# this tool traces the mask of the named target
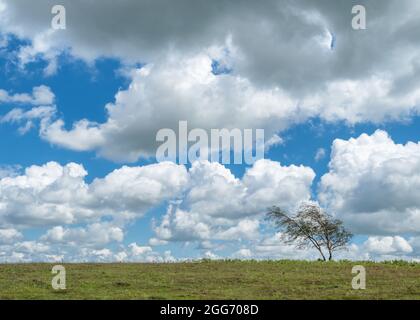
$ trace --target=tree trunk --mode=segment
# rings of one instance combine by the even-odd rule
[[[326,257],[325,256],[320,248],[319,249],[317,248],[319,252],[322,257],[322,260],[325,261],[326,261]]]

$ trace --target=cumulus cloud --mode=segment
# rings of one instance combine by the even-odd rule
[[[369,237],[367,241],[364,244],[366,250],[372,253],[381,254],[388,254],[397,252],[404,253],[412,253],[413,249],[407,240],[399,236],[393,236],[395,237],[388,236],[383,237]]]
[[[137,243],[130,243],[127,247],[123,247],[118,250],[112,250],[107,248],[101,249],[89,249],[85,248],[80,252],[75,253],[72,259],[75,261],[80,261],[81,258],[83,262],[84,261],[91,261],[114,262],[116,261],[121,262],[146,262],[150,263],[163,262],[173,262],[177,260],[172,256],[171,251],[167,250],[162,253],[157,252],[152,250],[152,248],[150,247],[138,245]]]
[[[96,1],[65,0],[60,3],[66,7],[68,28],[64,30],[52,30],[48,22],[52,19],[51,8],[55,3],[50,0],[43,0],[28,4],[25,0],[2,0],[1,27],[4,33],[12,33],[24,38],[32,40],[32,44],[22,49],[22,55],[27,59],[42,53],[47,58],[54,57],[54,53],[67,50],[77,57],[90,61],[102,56],[115,57],[130,61],[151,62],[164,51],[172,49],[185,53],[222,43],[229,34],[241,53],[241,57],[234,66],[237,72],[263,85],[274,83],[295,94],[320,89],[325,83],[338,79],[365,79],[374,74],[393,74],[393,87],[399,92],[415,88],[418,51],[417,34],[419,23],[416,17],[420,9],[418,2],[414,0],[404,0],[397,3],[361,0],[357,3],[365,6],[368,13],[368,28],[361,33],[351,28],[353,2],[315,2],[308,0],[267,1],[263,7],[252,1],[245,0],[235,3],[223,0],[216,3],[203,0],[195,1],[194,5],[188,0],[179,1],[175,4],[169,0],[147,1],[124,0],[117,8],[111,0]]]
[[[246,248],[243,248],[238,250],[232,255],[236,258],[241,259],[248,259],[252,257],[252,252],[251,250]]]
[[[161,253],[153,250],[147,250],[141,253],[135,252],[133,250],[133,245],[138,245],[134,243],[126,247],[121,247],[117,249],[107,248],[96,248],[82,247],[78,250],[63,251],[57,247],[53,248],[50,248],[50,252],[56,252],[50,254],[42,253],[29,255],[28,253],[23,253],[19,251],[15,251],[11,256],[6,256],[2,257],[0,252],[0,261],[11,262],[40,261],[63,262],[146,262],[151,263],[174,262],[178,260],[172,256],[171,250],[167,250]]]
[[[183,166],[168,162],[137,167],[123,167],[91,182],[86,182],[87,173],[82,165],[71,163],[63,166],[53,161],[42,166],[32,166],[24,170],[24,174],[9,174],[0,179],[0,215],[1,219],[0,240],[0,260],[8,262],[45,261],[174,261],[169,252],[158,253],[149,246],[141,246],[134,243],[125,248],[122,244],[127,222],[140,217],[149,209],[172,199],[167,215],[155,226],[156,238],[150,239],[150,244],[155,246],[164,245],[171,241],[208,241],[208,248],[216,248],[210,241],[217,240],[230,242],[254,240],[259,236],[259,215],[268,206],[279,201],[281,206],[293,206],[294,202],[310,198],[310,186],[315,174],[309,167],[283,166],[274,161],[260,160],[250,168],[242,179],[238,179],[222,165],[205,161],[194,163],[189,171]],[[25,241],[21,232],[14,228],[35,227],[52,226],[36,241]],[[112,221],[100,221],[107,217],[112,217]],[[111,249],[116,243],[121,247]]]
[[[104,216],[112,216],[116,219],[125,220],[141,216],[151,207],[176,196],[182,189],[187,180],[187,172],[185,168],[172,163],[163,163],[140,167],[123,167],[112,172],[103,178],[97,178],[90,184],[86,183],[85,178],[88,174],[81,164],[70,163],[64,166],[55,162],[51,162],[41,166],[31,166],[25,170],[25,174],[13,177],[5,177],[0,180],[0,215],[2,225],[39,226],[70,224],[97,220]],[[63,237],[70,237],[75,232],[84,233],[79,229],[78,231],[68,231]]]
[[[65,129],[65,122],[61,119],[45,123],[40,132],[42,138],[52,143],[77,151],[97,150],[100,155],[113,160],[122,161],[134,161],[142,157],[154,156],[159,145],[156,139],[157,132],[164,127],[178,132],[179,121],[187,120],[190,129],[199,128],[209,131],[213,128],[264,129],[268,147],[279,142],[277,133],[316,116],[327,121],[345,121],[349,123],[357,123],[366,121],[379,122],[389,119],[402,119],[414,112],[419,104],[420,91],[413,91],[406,97],[394,97],[390,95],[391,83],[386,79],[375,76],[360,80],[335,80],[326,84],[325,90],[313,92],[298,98],[277,85],[265,88],[260,88],[245,77],[233,73],[215,74],[212,66],[215,58],[210,47],[206,52],[188,56],[170,56],[151,65],[142,68],[134,72],[129,88],[118,92],[115,97],[115,102],[106,105],[108,120],[102,124],[83,119],[74,123],[70,130]]]
[[[361,1],[369,13],[367,30],[359,32],[351,28],[351,3],[316,3],[307,0],[295,1],[269,1],[263,8],[249,0],[240,3],[199,1],[192,6],[189,0],[174,4],[169,1],[150,2],[127,0],[116,9],[112,1],[91,2],[77,1],[63,1],[69,16],[67,30],[52,30],[46,22],[51,20],[50,10],[53,4],[50,0],[38,1],[36,5],[20,0],[10,1],[2,0],[4,8],[0,26],[4,33],[12,33],[23,39],[30,39],[32,43],[21,48],[20,57],[23,63],[42,55],[53,64],[58,54],[65,51],[90,63],[100,57],[115,57],[130,63],[140,62],[148,66],[131,72],[131,87],[117,93],[115,99],[106,106],[108,121],[99,124],[89,119],[80,119],[69,131],[61,118],[48,124],[41,129],[41,136],[49,142],[79,151],[96,150],[101,155],[114,160],[131,161],[154,155],[156,148],[155,134],[162,127],[176,129],[179,120],[188,120],[192,128],[264,128],[268,142],[276,141],[276,133],[314,117],[319,117],[326,121],[344,121],[350,124],[406,119],[419,113],[420,93],[417,74],[420,51],[414,31],[419,25],[415,13],[420,11],[418,2],[411,0],[383,4],[378,1]],[[119,25],[108,23],[117,18]]]
[[[77,240],[78,245],[53,242],[45,242],[46,238],[39,241],[20,241],[4,243],[0,242],[0,263],[44,262],[140,262],[172,262],[177,261],[169,250],[158,252],[149,247],[140,245],[133,243],[127,246],[121,244],[117,247],[107,246],[102,246],[98,243],[93,246]],[[71,236],[66,230],[66,237]],[[60,231],[54,230],[56,236]],[[52,236],[52,232],[49,232],[48,236]]]
[[[0,244],[11,243],[12,243],[23,238],[23,236],[18,230],[9,228],[10,229],[0,229]]]
[[[65,123],[62,119],[54,120],[51,118],[47,118],[45,122],[41,123],[40,136],[46,140],[54,144],[70,149],[78,151],[86,151],[94,149],[104,144],[105,140],[100,129],[96,123],[93,123],[85,119],[81,120],[74,124],[71,130],[69,131],[64,130]],[[124,158],[122,155],[120,159]]]
[[[43,243],[35,241],[18,241],[12,243],[4,244],[0,244],[0,263],[17,263],[39,261],[49,262],[56,261],[57,257],[52,252],[51,247]]]
[[[278,205],[287,208],[293,208],[298,202],[310,199],[310,188],[315,175],[312,169],[302,166],[283,166],[277,162],[269,160],[260,160],[247,170],[242,179],[238,179],[227,169],[218,163],[202,162],[195,162],[190,169],[190,184],[182,201],[169,207],[168,211],[154,228],[157,239],[168,241],[233,240],[248,240],[258,237],[259,225],[259,218],[269,206]]]
[[[418,261],[420,254],[419,247],[414,247],[419,239],[410,238],[408,240],[400,236],[370,236],[363,242],[359,244],[352,243],[334,255],[336,259],[342,259],[363,261],[372,260],[378,261],[404,259],[414,261]],[[252,242],[246,247],[241,248],[233,253],[232,257],[240,259],[290,259],[313,260],[319,258],[319,253],[312,249],[298,249],[292,244],[285,244],[282,239],[282,232],[277,232],[272,235],[264,235],[256,241]]]
[[[257,239],[246,246],[248,247],[243,247],[232,254],[232,258],[243,259],[312,259],[318,259],[318,254],[314,249],[302,250],[298,249],[292,244],[285,244],[282,238],[282,232],[277,232],[273,234],[263,234]]]
[[[409,142],[403,145],[395,143],[385,131],[378,130],[371,135],[363,134],[359,137],[346,140],[336,139],[332,147],[332,156],[329,166],[329,172],[321,178],[319,198],[327,206],[349,226],[354,233],[369,234],[387,234],[418,233],[420,225],[420,199],[417,194],[420,189],[420,143]]]
[[[5,176],[0,181],[0,240],[3,252],[16,253],[16,262],[33,259],[37,261],[58,259],[87,261],[91,259],[97,261],[168,261],[172,259],[171,254],[155,252],[151,246],[143,246],[133,243],[124,248],[123,241],[127,223],[143,216],[146,211],[170,201],[167,214],[154,224],[155,237],[149,241],[152,246],[166,245],[169,241],[202,243],[206,250],[216,249],[212,241],[240,242],[256,240],[259,236],[261,215],[267,207],[276,204],[286,208],[293,207],[298,201],[310,199],[310,188],[315,175],[311,168],[300,166],[283,166],[277,162],[269,160],[258,160],[241,179],[235,177],[231,171],[220,164],[206,161],[195,162],[188,171],[184,166],[168,162],[135,167],[124,166],[111,172],[102,178],[96,178],[91,183],[86,182],[87,172],[82,165],[71,163],[63,166],[53,161],[42,166],[32,166],[25,169],[23,174]],[[19,229],[23,228],[51,226],[37,241],[25,241]]]
[[[67,125],[57,114],[54,94],[48,86],[34,87],[32,93],[17,93],[0,89],[0,104],[19,105],[0,118],[1,123],[17,123],[22,134],[32,128],[35,121],[40,121],[40,137],[50,143],[77,151],[95,150],[99,155],[117,161],[135,161],[142,157],[154,156],[157,146],[155,136],[160,128],[177,129],[179,120],[187,120],[190,129],[233,128],[264,128],[266,135],[266,148],[283,142],[280,132],[316,117],[329,122],[343,121],[348,124],[408,119],[420,112],[419,67],[420,48],[418,38],[420,4],[414,0],[394,2],[360,1],[368,10],[368,28],[362,32],[351,29],[351,2],[269,1],[262,6],[252,1],[194,1],[144,1],[124,0],[117,8],[111,0],[95,1],[63,0],[68,16],[66,30],[52,30],[49,25],[53,1],[0,0],[0,48],[7,51],[9,34],[24,40],[16,52],[21,67],[40,59],[46,60],[45,76],[58,71],[57,59],[64,53],[91,63],[102,57],[116,58],[123,62],[130,83],[129,87],[116,93],[114,100],[106,105],[107,118],[102,124],[86,118]],[[189,169],[169,162],[139,167],[123,167],[88,183],[86,170],[79,164],[60,165],[54,162],[27,168],[24,173],[0,168],[0,261],[59,261],[63,259],[87,261],[164,261],[173,259],[170,252],[156,253],[151,246],[164,245],[171,241],[199,241],[206,257],[217,258],[212,241],[240,241],[241,247],[234,255],[240,257],[297,257],[294,247],[279,244],[280,233],[260,239],[260,217],[266,207],[276,204],[288,209],[311,196],[311,185],[315,175],[312,169],[302,166],[284,166],[275,161],[261,160],[248,169],[242,178],[235,177],[230,170],[217,163],[197,162]],[[371,236],[361,245],[350,245],[348,257],[417,255],[420,220],[420,204],[416,191],[420,189],[420,143],[396,144],[383,130],[346,141],[335,140],[328,172],[321,179],[318,199],[355,232]],[[126,247],[122,244],[125,222],[143,216],[148,209],[171,201],[166,213],[154,222],[155,237],[146,246],[133,243]],[[38,241],[24,241],[20,228],[35,226],[50,228]],[[326,154],[320,148],[315,159],[320,159]],[[396,234],[414,233],[408,240]],[[298,256],[313,257],[311,252],[301,252]],[[253,248],[247,248],[244,242],[255,243]],[[134,63],[141,63],[143,67],[133,68]],[[32,109],[23,109],[20,105],[29,105]]]
[[[279,88],[260,90],[254,87],[247,79],[229,74],[214,75],[212,67],[214,52],[207,52],[189,56],[171,56],[150,66],[137,70],[128,89],[117,92],[114,103],[106,105],[108,120],[104,123],[99,124],[85,119],[75,123],[71,130],[64,129],[64,122],[60,119],[44,126],[41,131],[41,137],[52,143],[76,150],[85,150],[96,149],[101,155],[114,160],[125,161],[134,161],[141,157],[154,156],[159,145],[156,141],[156,133],[163,128],[168,128],[178,132],[179,121],[187,120],[189,129],[200,128],[206,130],[224,128],[233,129],[264,128],[269,139],[277,130],[284,129],[299,118],[297,102],[292,100]]]
[[[259,258],[268,259],[276,258],[291,259],[313,259],[317,257],[317,253],[312,250],[299,250],[291,244],[285,244],[281,239],[282,233],[278,232],[271,236],[264,236],[262,240],[257,243],[254,248],[254,255]]]
[[[84,247],[102,247],[114,241],[119,242],[123,241],[124,235],[122,228],[113,225],[109,223],[95,223],[85,226],[87,227],[71,228],[65,228],[61,226],[56,226],[48,230],[40,239],[41,240],[48,243],[59,244],[64,244],[72,246],[80,245]]]
[[[5,177],[11,177],[19,175],[19,174],[21,167],[18,165],[0,165],[0,179],[4,178]]]

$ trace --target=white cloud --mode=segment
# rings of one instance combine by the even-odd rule
[[[29,241],[24,241],[6,245],[0,244],[0,263],[7,263],[38,262],[173,262],[177,260],[172,256],[171,251],[167,250],[161,253],[154,251],[149,247],[143,247],[133,243],[127,246],[120,245],[118,248],[106,247],[94,247],[84,246],[81,242],[79,246],[69,246],[62,244],[46,244],[41,242]]]
[[[73,261],[87,261],[91,259],[97,261],[164,261],[172,259],[170,254],[161,255],[148,246],[140,246],[134,243],[129,245],[127,249],[112,250],[111,245],[122,245],[127,223],[140,217],[149,209],[171,201],[168,212],[153,228],[157,235],[150,240],[150,245],[166,245],[170,241],[208,241],[207,248],[216,248],[210,244],[214,240],[232,242],[256,240],[259,235],[259,219],[269,205],[277,204],[286,207],[293,207],[297,201],[309,199],[311,185],[315,175],[309,167],[283,166],[276,162],[268,160],[260,160],[247,170],[242,180],[237,178],[221,164],[206,161],[194,163],[188,171],[184,166],[168,162],[136,167],[125,166],[91,182],[86,182],[87,172],[82,165],[71,163],[63,166],[53,161],[42,166],[32,166],[25,169],[24,174],[10,175],[0,179],[0,210],[1,224],[0,235],[3,252],[22,254],[20,261],[64,260]],[[37,241],[23,241],[19,228],[42,227],[51,226]],[[2,260],[9,261],[4,253]]]
[[[212,260],[217,260],[221,259],[221,257],[214,253],[210,251],[206,251],[203,255],[203,259],[204,258]]]
[[[382,4],[362,1],[370,13],[371,27],[362,33],[351,29],[351,3],[315,3],[311,1],[287,1],[281,4],[272,0],[263,8],[251,2],[241,4],[241,10],[237,10],[236,4],[225,2],[217,4],[203,0],[192,7],[188,0],[175,4],[169,1],[148,2],[128,0],[116,8],[110,0],[100,2],[63,1],[69,15],[77,10],[78,15],[72,15],[71,29],[53,30],[45,22],[51,19],[51,2],[44,0],[32,5],[23,0],[8,1],[2,0],[4,9],[0,20],[3,33],[13,33],[19,37],[31,40],[31,44],[21,48],[19,57],[24,65],[41,54],[49,61],[48,74],[55,71],[57,55],[64,51],[89,63],[101,57],[116,57],[128,63],[138,62],[147,64],[146,69],[130,72],[132,79],[130,88],[117,94],[114,103],[107,104],[108,120],[100,124],[84,119],[74,123],[72,130],[66,130],[61,119],[42,127],[41,136],[52,143],[76,150],[97,150],[101,155],[114,160],[134,161],[141,157],[153,156],[156,149],[155,137],[157,130],[166,127],[175,129],[179,120],[188,120],[192,127],[205,128],[265,128],[268,141],[278,132],[316,116],[328,121],[344,121],[348,123],[375,122],[406,119],[419,112],[420,94],[418,83],[418,59],[420,52],[415,31],[419,25],[416,15],[420,10],[418,2],[411,0]],[[212,74],[215,59],[219,64],[216,69],[229,70],[218,75]],[[160,9],[164,6],[172,13],[168,16]],[[121,22],[117,25],[108,22],[115,19]],[[369,39],[375,39],[374,47]],[[389,54],[383,55],[385,47]],[[333,40],[336,46],[331,50]],[[157,19],[162,22],[156,26]]]
[[[233,256],[240,259],[240,258],[247,259],[252,257],[252,251],[249,249],[244,248],[240,249],[233,254]]]
[[[256,238],[260,235],[258,234],[259,228],[259,221],[257,220],[243,219],[236,225],[225,230],[220,232],[216,237],[222,240],[229,240],[236,239],[234,240],[251,239]]]
[[[414,261],[420,257],[419,246],[415,246],[417,239],[412,238],[408,240],[400,236],[370,236],[367,240],[360,244],[351,243],[342,250],[335,252],[334,259],[338,260],[342,259],[363,261],[372,260],[377,261],[403,259]],[[272,235],[267,234],[263,235],[256,241],[249,243],[247,247],[242,248],[233,253],[232,257],[240,259],[297,259],[312,260],[320,258],[319,254],[316,250],[311,248],[305,249],[298,249],[294,244],[285,244],[280,231]]]
[[[274,135],[276,131],[287,127],[299,119],[297,101],[292,100],[279,88],[261,90],[256,88],[245,78],[228,74],[216,75],[212,73],[212,53],[206,52],[188,56],[170,56],[136,72],[128,89],[117,92],[114,103],[106,105],[108,116],[107,122],[99,124],[84,119],[73,124],[72,130],[64,130],[64,122],[60,119],[44,126],[41,131],[41,137],[52,143],[76,150],[98,150],[99,154],[108,158],[121,161],[134,161],[141,157],[154,156],[159,145],[156,141],[156,133],[163,128],[170,128],[177,132],[180,120],[187,120],[190,129],[201,128],[209,131],[213,128],[265,128],[267,138],[273,137],[271,143],[279,142],[278,137]]]
[[[267,147],[281,143],[280,132],[314,117],[333,122],[343,121],[349,124],[407,119],[420,112],[418,28],[419,1],[402,0],[397,3],[361,2],[371,11],[368,30],[359,33],[351,29],[351,3],[325,3],[309,1],[270,1],[263,7],[252,2],[242,3],[239,12],[235,3],[200,1],[195,4],[181,0],[176,5],[169,1],[150,2],[126,0],[117,9],[112,1],[63,1],[69,15],[69,28],[63,32],[50,29],[51,1],[0,0],[0,31],[29,41],[16,50],[21,67],[42,57],[48,62],[44,75],[51,75],[58,71],[57,59],[63,52],[91,63],[99,57],[121,58],[131,82],[128,89],[119,91],[112,102],[106,105],[107,119],[103,124],[87,119],[76,121],[69,130],[63,119],[56,119],[55,96],[48,86],[35,87],[31,93],[17,93],[0,90],[0,104],[29,104],[33,109],[15,108],[1,117],[1,122],[20,124],[19,132],[24,133],[33,127],[33,121],[40,121],[40,136],[50,143],[78,151],[96,150],[99,155],[118,161],[135,161],[141,157],[153,156],[157,147],[155,133],[163,127],[177,129],[179,120],[187,120],[190,128],[262,128],[266,130]],[[213,241],[256,241],[254,249],[242,247],[236,255],[250,257],[295,257],[296,249],[279,243],[279,234],[258,241],[259,218],[267,206],[275,204],[288,208],[310,198],[314,172],[308,167],[283,166],[273,161],[263,160],[255,163],[240,180],[222,165],[205,162],[193,164],[191,169],[166,163],[139,167],[123,167],[88,184],[84,167],[73,163],[63,166],[53,162],[28,168],[21,174],[0,168],[0,260],[18,261],[74,259],[106,261],[121,260],[157,261],[171,259],[171,253],[158,254],[151,247],[132,244],[126,249],[122,244],[125,223],[142,215],[150,208],[172,199],[167,212],[153,227],[157,237],[150,239],[149,245],[163,245],[171,241],[197,241],[209,250]],[[361,246],[351,245],[348,255],[354,257],[416,255],[418,236],[406,240],[395,234],[418,233],[420,225],[420,202],[416,191],[420,189],[420,143],[397,144],[381,131],[347,141],[335,140],[329,172],[321,179],[319,197],[322,202],[355,232],[373,235]],[[23,241],[18,227],[51,226],[40,241]],[[65,247],[65,243],[85,245],[78,251],[53,252],[55,247]],[[129,69],[133,62],[147,63],[142,69]],[[326,153],[320,148],[315,158],[319,161]],[[112,243],[120,246],[115,250],[103,247]],[[1,36],[0,47],[7,46],[6,38]],[[311,253],[301,252],[298,257],[313,257]],[[105,223],[102,218],[113,217],[112,223]],[[79,227],[67,226],[76,223],[85,223]],[[208,257],[216,255],[208,250]]]
[[[318,259],[318,253],[313,249],[298,249],[294,244],[285,244],[280,231],[273,234],[262,234],[260,238],[255,241],[250,243],[249,247],[243,248],[233,253],[233,257],[241,259]]]
[[[250,168],[246,172],[242,179],[238,179],[227,169],[218,163],[202,162],[195,162],[190,169],[190,183],[184,198],[181,202],[171,205],[159,224],[155,225],[154,230],[158,239],[168,241],[223,240],[229,240],[252,239],[258,236],[259,223],[258,219],[271,205],[278,205],[285,208],[293,208],[298,202],[310,199],[310,188],[315,175],[311,168],[300,166],[281,166],[280,163],[268,160],[259,160]]]
[[[150,208],[166,200],[174,198],[182,189],[187,181],[187,172],[185,168],[171,163],[163,163],[140,167],[123,167],[112,172],[103,178],[97,178],[91,184],[85,183],[86,171],[80,164],[71,163],[63,166],[53,161],[42,166],[32,166],[26,169],[24,175],[1,178],[0,183],[0,211],[1,223],[5,225],[38,226],[70,224],[96,220],[104,216],[112,216],[117,220],[126,220],[141,216]]]
[[[18,93],[12,94],[0,88],[0,103],[15,103],[35,105],[50,105],[54,103],[55,98],[54,94],[49,87],[43,85],[36,87],[34,87],[31,94],[25,93]]]
[[[125,166],[110,173],[102,179],[95,179],[91,185],[91,189],[96,198],[100,200],[103,205],[114,211],[125,212],[130,215],[139,212],[144,212],[146,209],[158,204],[165,200],[174,198],[183,191],[189,179],[187,171],[184,166],[175,164],[170,162],[164,162],[160,163],[139,167],[129,167]]]
[[[264,147],[265,149],[265,151],[267,151],[271,148],[275,146],[282,145],[283,145],[285,141],[284,140],[283,138],[276,134],[274,134],[271,138],[267,140]]]
[[[315,161],[317,161],[317,162],[325,158],[326,154],[326,150],[323,148],[319,148],[316,153],[315,156]]]
[[[113,252],[109,249],[108,248],[100,249],[92,249],[82,248],[81,251],[81,256],[84,261],[94,261],[107,262],[114,261],[116,257],[115,256]]]
[[[16,243],[15,248],[16,250],[20,250],[22,252],[28,253],[30,254],[45,253],[49,251],[50,247],[47,245],[40,242],[32,241],[22,241],[24,242],[20,242]]]
[[[23,237],[23,235],[17,230],[9,228],[10,229],[0,229],[0,244],[3,244],[12,243],[16,241],[21,240]]]
[[[19,174],[21,167],[18,165],[0,165],[0,179],[1,179],[5,177],[13,177],[19,175]]]
[[[18,130],[20,134],[26,134],[34,125],[34,121],[41,121],[41,127],[49,123],[56,113],[56,108],[53,104],[55,100],[55,96],[49,87],[42,85],[34,88],[33,87],[32,94],[20,93],[11,94],[4,90],[0,89],[0,104],[9,104],[30,105],[34,106],[28,110],[21,108],[14,108],[6,113],[5,115],[0,115],[0,124],[7,123],[17,124],[21,125]]]
[[[105,140],[100,129],[96,123],[92,123],[85,119],[81,120],[74,124],[70,131],[64,131],[64,121],[60,119],[54,121],[52,120],[42,123],[40,133],[41,137],[54,144],[56,144],[66,148],[78,151],[87,151],[96,148],[105,143]]]
[[[4,33],[10,32],[22,38],[33,40],[32,44],[21,51],[23,61],[29,60],[40,53],[50,60],[59,52],[68,51],[75,56],[90,61],[102,56],[117,57],[127,61],[150,62],[169,48],[179,51],[183,54],[216,44],[220,45],[229,34],[241,54],[241,59],[235,63],[235,71],[261,85],[275,84],[297,94],[319,89],[325,83],[335,79],[363,79],[372,74],[395,74],[394,83],[397,88],[403,83],[415,84],[416,79],[416,61],[419,51],[416,31],[419,25],[417,17],[420,7],[416,0],[405,0],[387,3],[362,0],[357,3],[366,6],[369,16],[369,27],[361,33],[351,29],[351,3],[300,1],[267,1],[264,8],[251,1],[242,2],[238,11],[238,4],[225,1],[217,3],[199,0],[193,5],[187,0],[182,0],[176,4],[167,0],[158,0],[153,2],[126,0],[117,8],[111,0],[93,1],[61,1],[67,10],[69,27],[65,30],[52,30],[47,22],[51,20],[51,1],[43,0],[28,4],[25,0],[2,0],[0,26]],[[332,39],[336,40],[334,50],[330,50]],[[389,51],[387,55],[380,54],[385,50]],[[119,21],[117,25],[109,21]],[[373,47],[371,39],[376,39]]]
[[[137,256],[144,255],[153,251],[151,247],[149,246],[140,246],[135,243],[131,243],[128,247],[130,248],[132,255]]]
[[[26,111],[20,108],[15,108],[10,111],[5,115],[0,118],[0,123],[24,123],[18,130],[19,134],[24,134],[28,132],[34,125],[34,120],[40,120],[42,124],[49,121],[56,113],[56,106],[41,106],[39,107],[34,107],[30,110]]]
[[[156,141],[156,133],[163,128],[169,128],[177,132],[179,121],[187,120],[190,129],[201,128],[209,131],[214,128],[264,129],[268,148],[281,142],[277,133],[315,117],[328,121],[343,121],[352,124],[370,121],[378,123],[388,120],[398,120],[405,119],[417,112],[420,105],[420,90],[413,90],[403,96],[392,94],[393,86],[392,80],[374,75],[362,79],[332,80],[326,83],[324,90],[311,92],[298,98],[277,85],[261,88],[247,78],[234,73],[215,75],[212,70],[212,64],[216,57],[212,57],[212,47],[203,52],[187,56],[183,56],[172,53],[148,66],[134,72],[129,89],[119,91],[115,97],[115,102],[106,105],[108,120],[102,124],[83,119],[74,123],[70,130],[65,129],[65,123],[60,119],[45,123],[40,132],[42,138],[54,144],[78,151],[95,150],[102,156],[117,161],[135,161],[142,157],[153,157],[159,145]]]
[[[386,254],[398,252],[403,253],[410,253],[414,250],[409,243],[403,238],[399,236],[393,236],[395,237],[388,236],[383,237],[369,237],[363,244],[366,250],[372,253],[381,254]]]
[[[410,232],[417,233],[420,227],[420,199],[417,192],[420,188],[420,143],[409,142],[404,145],[395,143],[386,132],[378,130],[372,135],[363,134],[357,138],[353,138],[347,141],[338,139],[334,141],[332,149],[332,157],[329,166],[329,172],[321,178],[319,199],[326,205],[351,228],[354,233],[371,234],[397,234]]]
[[[124,233],[122,229],[109,223],[96,223],[85,226],[85,228],[81,227],[77,228],[65,228],[61,226],[56,226],[48,230],[40,239],[45,242],[55,244],[64,244],[72,246],[76,246],[80,245],[84,247],[102,247],[114,241],[118,242],[122,242],[124,237]]]

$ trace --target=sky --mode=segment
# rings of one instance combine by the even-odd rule
[[[118,5],[109,0],[96,1],[64,0],[59,3],[65,7],[65,29],[52,28],[54,1],[0,0],[0,262],[173,261],[205,258],[266,259],[318,259],[317,251],[298,249],[281,241],[282,233],[264,218],[268,207],[276,205],[292,213],[301,202],[315,201],[337,218],[355,235],[352,241],[336,258],[353,260],[420,259],[420,81],[419,2],[415,0],[389,1],[267,0],[263,6],[254,1],[147,1],[121,0]],[[187,121],[189,129],[264,129],[266,142],[264,158],[252,164],[226,164],[203,160],[186,164],[156,160],[156,133],[163,128],[178,130],[179,121]],[[366,10],[366,29],[353,29],[353,5],[363,5]]]

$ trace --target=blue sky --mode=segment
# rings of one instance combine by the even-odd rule
[[[92,12],[90,5],[66,3],[68,29],[51,31],[48,25],[50,2],[45,0],[28,23],[21,3],[1,0],[5,7],[1,14],[11,20],[8,25],[0,24],[3,43],[0,49],[0,166],[0,261],[72,260],[77,261],[156,261],[192,258],[317,258],[312,250],[300,251],[281,243],[279,233],[262,218],[268,205],[279,205],[291,210],[302,201],[315,200],[342,220],[355,235],[352,244],[339,257],[354,259],[418,259],[420,240],[417,234],[420,223],[420,203],[416,200],[420,185],[419,104],[416,70],[420,48],[410,36],[387,57],[377,55],[381,47],[401,40],[386,29],[379,31],[377,26],[387,26],[387,20],[373,14],[374,26],[360,32],[351,29],[351,16],[333,5],[313,7],[317,18],[308,18],[314,12],[300,3],[294,4],[297,13],[291,26],[286,26],[269,12],[257,11],[249,4],[231,20],[212,14],[199,27],[202,37],[194,33],[196,20],[183,10],[174,12],[174,23],[186,20],[187,29],[165,28],[152,31],[153,21],[145,21],[140,33],[126,31],[140,27],[129,18],[114,29],[106,22],[113,5],[107,4],[99,10],[97,28],[74,14],[76,7]],[[268,139],[276,134],[282,141],[268,149],[264,160],[253,165],[228,165],[204,163],[186,166],[157,163],[154,157],[156,131],[161,128],[176,128],[180,120],[187,120],[192,128],[263,128]],[[115,14],[122,15],[134,7],[159,19],[159,9],[129,2],[128,8],[119,8]],[[369,9],[391,15],[393,6],[366,5]],[[419,6],[407,0],[402,10],[420,10]],[[398,27],[397,34],[415,22],[408,19]],[[37,100],[34,89],[42,86],[43,101]],[[273,26],[287,28],[272,38]],[[287,7],[276,7],[280,16],[289,12]],[[325,38],[332,35],[334,45],[325,46]],[[369,41],[377,38],[377,48],[371,49]],[[47,114],[37,114],[42,107],[50,108]],[[30,123],[31,127],[23,133],[18,131]],[[243,35],[243,20],[249,32]],[[225,12],[235,12],[229,4]],[[258,19],[267,23],[253,25]],[[82,32],[75,23],[85,26]]]

